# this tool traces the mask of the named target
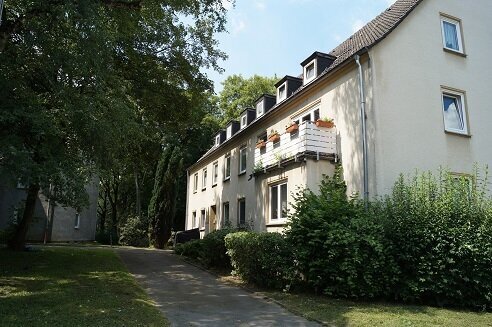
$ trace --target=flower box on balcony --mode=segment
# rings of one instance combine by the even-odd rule
[[[294,122],[290,126],[286,127],[286,132],[291,134],[297,132],[299,128],[298,124]]]
[[[261,149],[265,147],[266,147],[266,142],[263,140],[261,140],[256,143],[256,147],[257,149]]]
[[[270,142],[276,143],[276,142],[280,141],[280,135],[276,132],[274,133],[269,135],[268,140]]]
[[[316,124],[317,127],[329,128],[333,128],[335,125],[333,121],[334,120],[324,120],[318,119],[315,124]]]

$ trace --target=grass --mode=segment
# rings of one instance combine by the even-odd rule
[[[170,326],[167,321],[146,294],[138,285],[113,251],[109,249],[62,247],[51,247],[31,252],[13,252],[0,248],[0,322],[1,327],[26,326]]]
[[[355,302],[343,300],[338,300],[320,296],[301,294],[290,294],[279,292],[261,292],[267,296],[274,299],[293,312],[301,314],[307,318],[321,321],[330,326],[445,326],[450,327],[457,326],[492,326],[492,313],[480,313],[474,312],[453,310],[424,306],[399,305],[395,304]]]

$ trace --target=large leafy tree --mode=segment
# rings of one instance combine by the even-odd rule
[[[249,107],[254,107],[254,101],[264,93],[271,94],[275,94],[275,89],[274,85],[277,81],[277,77],[265,77],[257,75],[247,78],[245,78],[241,75],[231,75],[222,82],[223,89],[218,96],[218,105],[222,116],[222,123],[225,124],[231,119],[237,119],[241,111]]]
[[[201,97],[203,91],[211,88],[211,83],[200,71],[202,67],[219,69],[216,61],[224,56],[214,39],[214,34],[224,30],[225,12],[221,0],[188,0],[174,1],[144,0],[82,0],[78,1],[46,0],[19,0],[6,2],[0,28],[0,174],[3,179],[19,180],[29,186],[24,213],[10,247],[17,249],[23,248],[26,232],[33,215],[35,200],[38,192],[48,189],[56,190],[46,195],[63,204],[79,207],[86,205],[84,187],[96,169],[100,169],[103,178],[108,174],[118,174],[128,168],[132,156],[140,156],[145,152],[144,141],[159,142],[164,134],[179,133]],[[140,165],[141,161],[135,160],[135,166]]]

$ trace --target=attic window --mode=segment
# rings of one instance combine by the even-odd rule
[[[247,116],[246,114],[242,116],[241,119],[241,129],[242,129],[247,126]]]
[[[256,108],[257,113],[257,117],[261,117],[259,116],[263,115],[264,111],[264,101],[259,101],[261,102],[257,103]]]
[[[278,89],[278,103],[286,98],[286,83],[285,81]]]
[[[215,139],[215,145],[218,146],[220,145],[220,135],[217,135]]]
[[[315,59],[312,61],[304,67],[304,84],[312,80],[316,77],[316,70]]]

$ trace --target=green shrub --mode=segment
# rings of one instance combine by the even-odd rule
[[[149,237],[148,233],[149,223],[148,218],[145,216],[140,217],[136,216],[129,216],[119,229],[119,244],[123,245],[139,247],[149,247]]]
[[[289,285],[292,280],[291,276],[293,260],[291,247],[283,235],[276,233],[267,233],[240,232],[227,235],[225,239],[227,250],[231,260],[235,273],[240,276],[243,280],[253,283],[261,287],[276,288],[282,288]]]
[[[202,242],[203,252],[201,253],[200,260],[204,265],[208,267],[212,267],[230,269],[232,268],[231,264],[231,260],[227,253],[225,242],[225,238],[228,234],[236,232],[232,229],[227,228],[214,231],[208,234],[203,238]]]
[[[374,217],[369,216],[364,209],[363,203],[355,197],[349,199],[346,194],[346,186],[341,177],[341,173],[338,169],[333,178],[325,178],[321,183],[319,193],[314,193],[308,190],[300,191],[295,195],[294,213],[290,215],[291,219],[287,233],[287,239],[294,249],[294,255],[300,275],[307,284],[318,292],[333,296],[349,298],[371,298],[382,297],[390,293],[391,286],[394,282],[398,273],[396,265],[390,256],[390,248],[384,238],[383,225]]]
[[[491,307],[492,301],[492,202],[487,193],[487,174],[482,178],[477,171],[473,177],[458,178],[442,170],[437,178],[430,173],[418,175],[408,180],[401,176],[395,185],[391,194],[383,199],[374,203],[373,213],[385,220],[385,235],[392,246],[391,254],[397,263],[400,271],[398,282],[393,289],[394,297],[401,300],[441,305],[466,306],[481,308]]]
[[[185,243],[179,244],[177,244],[174,250],[176,254],[181,255],[195,259],[198,259],[201,255],[203,251],[203,244],[202,240],[192,240],[190,241]]]

